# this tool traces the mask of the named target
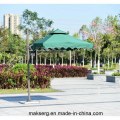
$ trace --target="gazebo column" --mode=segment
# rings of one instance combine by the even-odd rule
[[[40,60],[40,66],[41,64],[41,55],[39,56]]]
[[[70,67],[71,65],[71,49],[70,52],[70,60],[69,58],[70,62]]]
[[[36,52],[36,66],[38,64],[38,60],[37,49]]]
[[[46,65],[46,57],[45,55],[44,61],[44,65]]]
[[[5,64],[5,57],[4,55],[3,64]]]
[[[50,57],[50,66],[51,64],[51,55]]]
[[[75,64],[75,50],[74,52],[74,66]]]
[[[85,54],[85,50],[84,48],[83,55],[83,68],[84,66],[84,62]]]

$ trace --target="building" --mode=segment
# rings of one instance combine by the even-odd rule
[[[4,28],[6,28],[10,29],[11,33],[14,34],[20,35],[20,31],[18,27],[20,24],[20,16],[19,15],[9,14],[5,14],[4,17]]]

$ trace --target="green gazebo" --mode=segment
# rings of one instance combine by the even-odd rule
[[[42,39],[40,39],[33,43],[32,48],[33,50],[40,49],[38,50],[43,49],[49,50],[47,49],[54,49],[58,50],[61,49],[65,50],[63,49],[67,50],[66,49],[70,50],[82,48],[88,49],[93,48],[93,44],[79,39],[77,39],[71,36],[65,32],[62,31],[58,29],[50,33]]]
[[[70,50],[70,66],[71,64],[71,50],[83,48],[84,49],[91,49],[93,48],[93,44],[86,41],[85,41],[78,39],[77,39],[72,36],[71,36],[67,33],[61,30],[57,29],[56,30],[51,32],[46,36],[44,38],[40,39],[33,43],[32,47],[33,51],[38,50]]]

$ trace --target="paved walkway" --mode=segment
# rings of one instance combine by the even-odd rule
[[[73,113],[73,111],[78,113],[81,112],[103,112],[104,115],[120,115],[120,85],[115,83],[111,83],[105,82],[102,78],[97,80],[88,80],[85,78],[56,78],[52,80],[52,86],[53,88],[61,90],[63,92],[47,93],[36,93],[32,94],[32,99],[35,100],[40,100],[40,103],[32,104],[20,104],[19,101],[23,101],[27,99],[27,94],[11,95],[0,95],[0,115],[29,115],[29,112],[65,112],[69,111],[69,112]]]

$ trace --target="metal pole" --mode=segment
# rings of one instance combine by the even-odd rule
[[[27,74],[28,88],[28,99],[27,100],[28,102],[31,101],[30,92],[30,70],[29,59],[30,61],[29,54],[29,34],[27,29],[26,40],[27,46],[26,44],[27,48]]]

